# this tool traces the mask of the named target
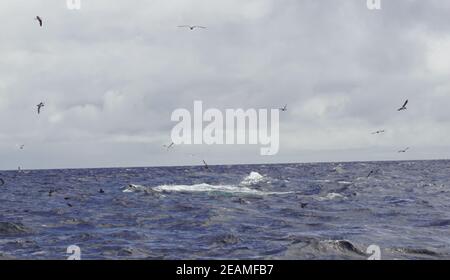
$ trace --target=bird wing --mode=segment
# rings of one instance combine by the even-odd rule
[[[404,107],[408,104],[409,100],[406,100],[402,107]]]
[[[202,26],[192,26],[195,28],[202,28],[206,29],[206,27]]]
[[[185,27],[191,27],[187,25],[183,25],[179,26],[176,26],[180,28]]]

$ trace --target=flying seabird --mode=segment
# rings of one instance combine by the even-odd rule
[[[371,133],[374,134],[380,134],[385,132],[385,130],[378,130],[378,131]]]
[[[41,102],[37,105],[38,109],[37,110],[38,114],[40,114],[41,108],[45,106],[43,102]]]
[[[406,105],[408,104],[408,100],[406,100],[402,107],[397,110],[398,111],[406,110],[407,109]]]
[[[40,26],[42,27],[43,26],[43,22],[41,18],[39,16],[35,16],[37,17],[34,19],[38,21]]]
[[[193,26],[189,25],[182,25],[177,27],[182,28],[189,28],[191,30],[195,30],[193,29],[199,28],[206,29],[206,27],[202,26],[196,26],[198,25]]]
[[[168,150],[174,146],[174,142],[170,142],[172,143],[168,145],[163,145],[163,147],[164,147]]]
[[[203,160],[204,166],[205,169],[209,170],[209,167],[205,160]]]
[[[22,150],[23,150],[25,145],[24,144],[20,145],[19,149],[20,148]]]
[[[280,108],[280,111],[285,112],[287,111],[287,103],[284,107]]]
[[[403,150],[399,150],[398,153],[405,153],[410,149],[408,146],[407,148]]]
[[[373,173],[374,175],[375,171],[375,170],[371,170],[367,176],[368,179]]]

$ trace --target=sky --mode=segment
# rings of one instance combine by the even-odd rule
[[[0,7],[0,169],[26,169],[198,165],[205,159],[209,165],[224,164],[442,159],[450,159],[450,0],[382,0],[382,10],[368,10],[365,0],[138,0],[121,1],[101,0],[81,0],[81,10],[67,10],[66,0],[2,0]],[[260,156],[260,145],[178,145],[169,151],[161,146],[171,142],[171,130],[177,123],[170,120],[172,112],[180,107],[192,110],[194,100],[201,100],[205,108],[229,109],[278,108],[288,103],[288,111],[280,113],[280,151],[275,156]],[[193,31],[176,27],[185,24],[207,26]],[[41,29],[34,19],[38,14],[45,22]],[[408,111],[396,111],[409,98]],[[36,105],[42,101],[45,105],[41,114],[37,114]],[[384,134],[372,136],[371,131],[386,130]],[[396,152],[407,147],[412,148],[402,155]]]

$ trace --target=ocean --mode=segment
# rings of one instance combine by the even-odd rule
[[[0,187],[0,258],[25,259],[68,259],[67,248],[72,245],[80,247],[81,259],[264,259],[272,260],[285,259],[367,259],[374,256],[368,247],[379,248],[378,259],[450,259],[450,161],[404,161],[400,162],[375,162],[212,166],[208,169],[201,167],[172,167],[7,171],[0,172],[0,176],[6,183]]]

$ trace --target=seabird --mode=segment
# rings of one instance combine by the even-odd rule
[[[41,18],[39,16],[35,16],[37,17],[34,19],[38,21],[40,26],[42,27],[43,26],[43,22]]]
[[[385,132],[385,130],[378,130],[378,131],[371,133],[374,134],[380,134]]]
[[[408,104],[408,100],[406,100],[402,107],[397,110],[398,111],[406,110],[407,109],[406,105]]]
[[[309,203],[301,203],[300,205],[303,210],[304,207],[305,209],[308,204]]]
[[[371,170],[367,176],[368,179],[373,173],[374,175],[375,171],[375,170]]]
[[[73,205],[69,203],[67,203],[67,206],[72,207]]]
[[[1,177],[0,179],[0,186],[2,186],[6,183],[5,182]]]
[[[205,169],[209,170],[209,167],[205,160],[203,160],[204,165]]]
[[[284,107],[280,108],[280,111],[285,112],[287,111],[287,103]]]
[[[54,192],[57,192],[53,190],[51,190],[48,192],[48,196],[52,197],[50,196],[52,196]]]
[[[45,106],[43,102],[41,102],[37,105],[38,109],[37,110],[38,114],[40,114],[41,108]]]
[[[205,29],[207,28],[203,26],[199,26],[195,25],[197,26],[186,25],[177,26],[180,28],[189,28],[191,30],[195,30],[193,29],[200,28]]]
[[[407,148],[403,150],[399,150],[398,153],[405,153],[410,149],[408,146]]]
[[[22,150],[23,150],[25,145],[24,144],[20,145],[19,149],[20,148]]]
[[[163,147],[164,147],[168,150],[174,146],[174,142],[170,142],[172,143],[168,145],[163,145]]]
[[[103,193],[102,194],[106,192],[102,189],[101,190],[100,188],[99,193]]]

